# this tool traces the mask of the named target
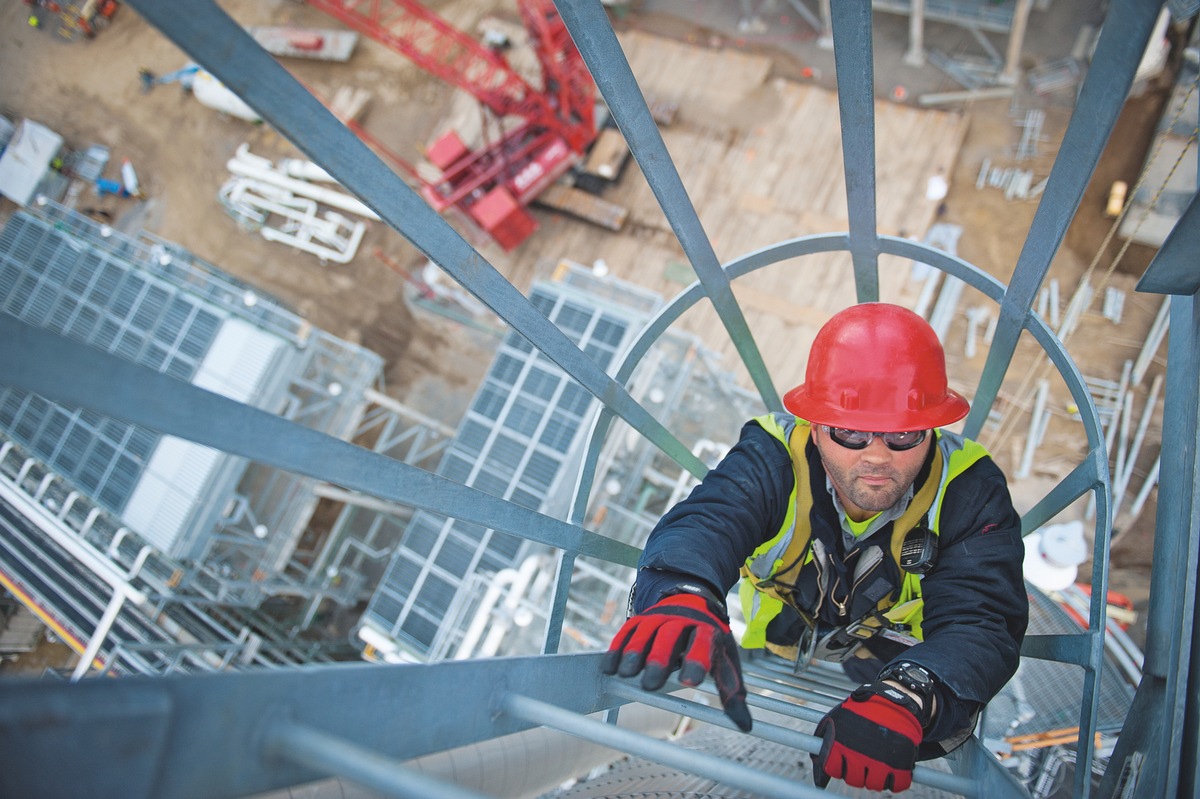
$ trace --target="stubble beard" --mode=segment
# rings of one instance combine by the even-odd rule
[[[833,483],[850,502],[865,511],[876,513],[887,509],[896,504],[904,493],[904,488],[900,483],[900,476],[895,469],[888,468],[883,470],[855,468],[848,471],[830,470]],[[866,476],[873,477],[886,477],[890,479],[888,483],[875,486],[864,484],[858,479]]]

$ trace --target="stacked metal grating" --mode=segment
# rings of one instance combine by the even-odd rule
[[[296,569],[292,556],[316,504],[314,481],[6,386],[0,390],[0,442],[3,446],[6,546],[0,562],[11,583],[79,653],[89,647],[116,671],[150,673],[226,666],[239,648],[246,663],[259,662],[262,642],[289,636],[253,610],[271,595],[288,594],[353,602],[359,584],[347,574],[334,581]],[[322,432],[348,438],[363,414],[363,394],[377,381],[382,361],[375,355],[311,327],[275,299],[251,289],[177,245],[148,235],[128,236],[44,199],[11,217],[0,234],[0,312],[217,393],[279,413]],[[163,624],[131,597],[178,605],[200,601],[212,611],[184,610]],[[328,659],[309,645],[285,644],[284,662]],[[206,641],[215,645],[202,657],[195,654]]]

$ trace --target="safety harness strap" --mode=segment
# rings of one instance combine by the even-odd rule
[[[744,578],[740,592],[747,618],[762,622],[749,625],[742,646],[764,647],[766,622],[778,614],[785,602],[796,610],[810,630],[816,630],[815,620],[821,608],[798,608],[792,599],[790,587],[796,584],[804,567],[815,560],[810,516],[813,504],[809,467],[805,451],[811,431],[810,425],[801,419],[782,419],[769,415],[759,420],[763,427],[788,448],[793,467],[795,482],[788,514],[779,534],[758,548],[741,570]],[[865,640],[894,626],[910,630],[909,643],[919,639],[923,610],[919,575],[905,571],[900,565],[901,548],[908,533],[918,526],[926,526],[936,536],[942,496],[950,480],[988,453],[981,445],[937,430],[933,458],[927,477],[918,488],[908,507],[894,523],[890,543],[891,557],[902,577],[899,591],[888,591],[865,614],[833,632],[834,637]]]

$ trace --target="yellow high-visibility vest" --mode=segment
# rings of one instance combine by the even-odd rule
[[[766,627],[782,610],[785,602],[793,607],[808,624],[813,624],[819,608],[797,608],[789,591],[779,591],[778,584],[795,585],[803,569],[812,563],[810,512],[813,504],[805,449],[810,433],[810,423],[785,413],[775,413],[755,418],[756,422],[788,449],[793,464],[794,484],[785,517],[778,532],[754,550],[743,566],[739,597],[747,626],[741,642],[746,649],[767,647]],[[943,498],[951,481],[989,453],[982,445],[947,431],[934,430],[936,446],[928,476],[914,491],[914,498],[902,515],[893,522],[890,553],[902,576],[900,588],[880,600],[876,609],[889,623],[906,626],[913,637],[922,640],[923,601],[921,594],[921,575],[900,569],[900,551],[905,535],[924,519],[935,535],[939,533],[939,519]]]

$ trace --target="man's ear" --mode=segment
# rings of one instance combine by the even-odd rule
[[[810,438],[818,452],[819,456],[823,459],[824,431],[820,429],[822,426],[813,423],[810,428]]]

